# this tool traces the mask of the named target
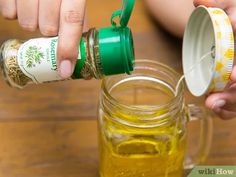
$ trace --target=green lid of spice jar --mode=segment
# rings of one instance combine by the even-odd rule
[[[185,78],[188,87],[191,93],[196,96],[201,96],[208,93],[213,92],[222,91],[230,80],[230,76],[232,71],[234,56],[234,38],[232,26],[229,18],[225,12],[221,9],[217,8],[208,8],[204,6],[198,6],[191,15],[185,30],[183,42],[183,66]]]
[[[112,27],[108,28],[103,28],[99,30],[98,34],[100,54],[101,64],[105,75],[110,75],[115,74],[126,73],[130,74],[131,71],[133,71],[134,55],[134,50],[132,34],[130,28],[127,27],[132,11],[134,6],[135,0],[123,0],[123,5],[122,9],[117,11],[113,13],[111,17],[111,21]],[[115,16],[120,18],[120,26],[115,23],[114,20]]]
[[[133,41],[131,32],[129,28],[117,27],[119,28],[110,27],[112,28],[104,28],[99,30],[99,38],[100,58],[102,67],[105,75],[110,75],[124,73],[130,74],[131,71],[133,71],[134,56]]]
[[[98,30],[91,29],[86,36],[80,45],[80,53],[86,58],[90,58],[89,61],[95,61],[91,63],[93,64],[87,62],[83,57],[77,61],[76,68],[74,72],[74,78],[83,78],[88,79],[93,78],[101,78],[104,76],[126,73],[129,74],[133,71],[134,59],[134,50],[133,39],[131,30],[127,26],[135,4],[135,0],[123,0],[123,5],[121,9],[114,12],[111,17],[111,27],[102,28]],[[115,18],[119,18],[119,23],[121,24],[116,24]],[[90,48],[89,53],[84,51],[84,47],[85,49]]]

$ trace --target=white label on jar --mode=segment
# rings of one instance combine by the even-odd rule
[[[19,48],[17,60],[20,68],[25,75],[29,77],[36,83],[41,83],[51,81],[62,80],[57,70],[57,65],[56,61],[57,57],[56,58],[57,46],[58,39],[59,38],[56,37],[52,38],[42,38],[32,39],[28,41],[21,45],[21,47]]]

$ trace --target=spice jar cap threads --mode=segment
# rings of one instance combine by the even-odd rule
[[[229,80],[232,71],[234,56],[234,38],[232,26],[230,20],[226,14],[222,9],[216,8],[208,8],[204,6],[198,6],[191,15],[185,30],[183,42],[183,66],[185,78],[188,88],[193,95],[197,96],[201,96],[207,93],[211,92],[222,91],[225,87]],[[203,58],[201,57],[206,56]]]
[[[103,71],[105,75],[109,75],[125,73],[130,74],[131,71],[133,71],[134,59],[134,50],[133,39],[131,31],[128,27],[122,28],[116,28],[112,27],[110,28],[103,28],[99,30],[99,35],[98,33],[99,42],[100,58]]]

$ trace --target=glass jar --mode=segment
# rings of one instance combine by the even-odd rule
[[[203,162],[206,157],[209,150],[211,139],[211,120],[204,110],[193,105],[186,106],[184,98],[184,84],[182,83],[176,92],[175,88],[180,77],[180,75],[167,66],[154,61],[144,60],[137,60],[133,75],[123,75],[108,77],[103,80],[99,109],[99,135],[100,157],[100,177],[181,177],[185,168],[191,168],[195,164]],[[199,149],[193,157],[186,155],[187,144],[187,128],[188,122],[194,120],[201,121]],[[186,157],[187,161],[183,162]]]

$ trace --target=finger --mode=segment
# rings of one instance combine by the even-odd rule
[[[205,101],[206,107],[207,107],[212,110],[216,112],[216,110],[217,110],[222,107],[225,106],[226,102],[226,100],[222,97],[222,93],[214,93],[207,97],[206,102]]]
[[[37,29],[38,25],[38,0],[16,0],[17,11],[17,15],[20,26],[24,29],[29,31],[33,31]]]
[[[214,0],[194,0],[193,2],[195,6],[203,5],[209,7],[213,7],[217,6],[216,1]]]
[[[222,98],[222,94],[218,93],[214,94],[208,97],[206,101],[206,106],[212,110],[214,112],[221,118],[226,120],[228,119],[232,119],[230,118],[236,117],[236,111],[232,111],[225,109],[226,101]]]
[[[226,9],[226,11],[231,21],[232,27],[235,34],[236,34],[236,1],[235,4],[231,6],[231,8]]]
[[[17,14],[16,11],[16,4],[15,0],[0,0],[0,9],[2,16],[8,19],[16,19]]]
[[[213,110],[214,111],[219,109],[217,108],[223,108],[229,111],[235,111],[236,113],[236,106],[235,108],[236,102],[236,90],[235,83],[233,83],[232,86],[234,85],[234,87],[229,86],[224,92],[215,93],[210,95],[206,100],[206,105],[208,108]]]
[[[80,39],[82,32],[84,20],[85,6],[86,1],[84,0],[62,0],[61,5],[60,23],[59,30],[59,38],[57,54],[58,57],[57,60],[59,67],[59,72],[62,77],[65,78],[69,77],[72,73],[74,69],[74,67],[78,54],[78,47]]]
[[[214,112],[221,118],[225,120],[230,120],[228,119],[236,118],[236,112],[230,111],[223,109],[218,109],[218,110]]]
[[[49,5],[49,2],[48,0],[40,0],[39,3],[39,15],[38,20],[39,24],[39,28],[41,32],[44,36],[55,36],[58,34],[59,24],[60,12],[61,0],[51,0],[50,3],[54,5]]]
[[[207,7],[215,7],[219,8],[224,9],[230,8],[233,4],[232,5],[232,0],[194,0],[193,2],[195,6],[203,5]]]
[[[84,21],[83,28],[83,32],[85,32],[89,30],[88,23],[88,18],[86,13],[85,11]]]

